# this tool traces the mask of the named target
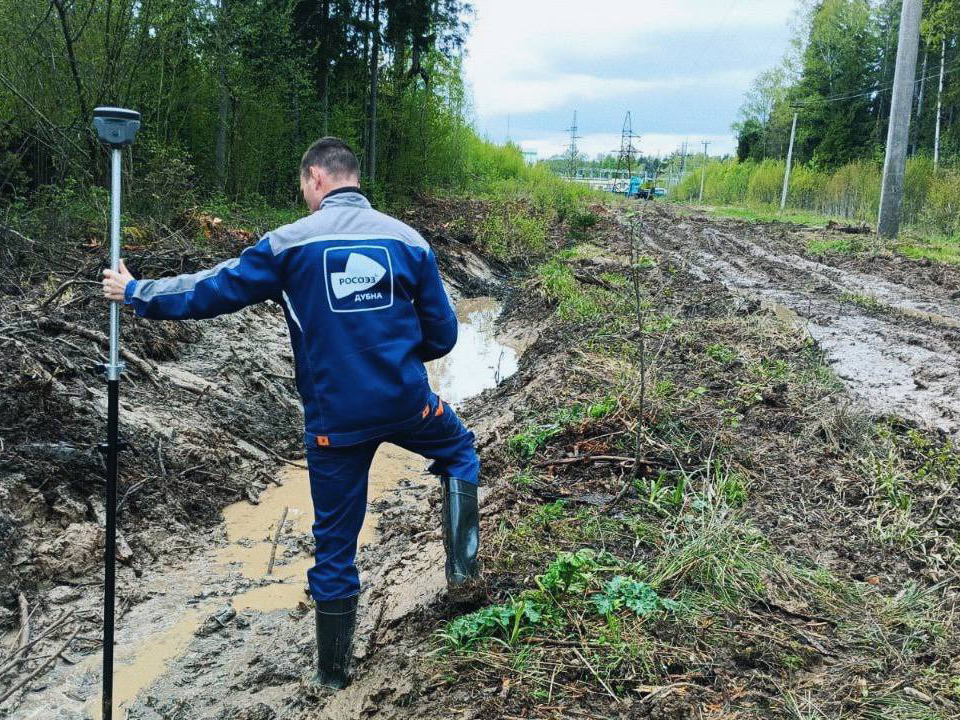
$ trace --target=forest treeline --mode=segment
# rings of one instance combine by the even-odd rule
[[[709,163],[704,174],[700,156],[686,159],[687,174],[676,180],[670,196],[679,201],[699,199],[703,176],[703,201],[716,204],[779,205],[792,122],[797,117],[794,160],[787,203],[791,208],[873,224],[877,218],[902,4],[901,0],[798,0],[791,46],[781,64],[759,75],[745,98],[735,130],[738,142],[736,156]],[[902,221],[945,236],[960,233],[960,124],[957,117],[960,106],[960,47],[960,0],[932,0],[924,1],[920,51],[917,66]],[[681,166],[679,157],[669,157],[667,175]]]
[[[343,137],[355,147],[362,160],[365,187],[380,199],[393,200],[434,188],[465,188],[478,177],[507,177],[526,171],[518,147],[498,148],[478,138],[469,125],[469,104],[461,73],[461,49],[472,13],[464,0],[0,0],[0,203],[21,203],[56,194],[59,202],[82,201],[84,193],[103,185],[106,155],[90,129],[92,109],[100,104],[136,108],[144,115],[141,133],[129,156],[132,184],[131,210],[162,216],[202,198],[221,197],[229,201],[262,200],[264,204],[286,205],[297,198],[296,168],[301,154],[310,141],[327,134]]]
[[[901,0],[799,0],[792,44],[782,63],[758,76],[746,97],[735,129],[738,136],[737,159],[758,161],[785,157],[794,113],[798,114],[795,159],[822,169],[835,168],[855,160],[883,161],[898,40]],[[960,0],[927,0],[923,5],[921,44],[917,65],[910,147],[912,154],[934,155],[939,116],[941,159],[952,161],[960,147],[960,123],[956,123],[960,96],[958,40],[960,33]]]

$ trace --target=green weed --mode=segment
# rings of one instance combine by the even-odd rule
[[[567,428],[586,419],[601,419],[615,411],[618,405],[618,398],[611,396],[605,397],[587,406],[578,405],[556,410],[546,420],[529,422],[524,429],[510,438],[507,445],[515,455],[524,460],[529,460],[553,438],[559,435]]]
[[[493,207],[478,229],[477,236],[484,249],[496,258],[506,262],[527,262],[530,258],[543,255],[547,250],[546,226],[542,218],[527,211],[524,206],[502,203]]]
[[[730,363],[737,358],[736,351],[729,347],[721,343],[715,343],[707,347],[706,353],[708,357],[719,363],[724,364]]]
[[[625,607],[641,617],[647,617],[661,610],[676,610],[679,606],[674,601],[660,597],[649,584],[623,575],[617,575],[608,581],[602,592],[591,596],[591,602],[599,614],[610,616]]]
[[[500,637],[509,645],[513,645],[524,633],[544,620],[536,604],[518,598],[501,605],[490,606],[452,620],[439,635],[453,650],[467,650],[487,639]]]
[[[872,295],[859,293],[851,293],[845,292],[840,295],[840,302],[853,304],[869,312],[878,313],[883,311],[886,307],[879,299]]]
[[[609,415],[616,410],[618,403],[618,398],[611,396],[607,396],[597,402],[590,405],[586,408],[585,415],[592,419],[601,419]]]

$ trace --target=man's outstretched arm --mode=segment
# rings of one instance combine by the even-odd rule
[[[210,269],[191,274],[153,280],[132,278],[122,261],[118,272],[104,270],[103,291],[107,299],[131,304],[139,316],[154,319],[202,319],[236,311],[246,306],[278,297],[282,289],[279,264],[265,235],[256,245],[246,248],[239,257],[228,260]]]

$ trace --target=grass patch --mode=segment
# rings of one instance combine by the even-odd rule
[[[902,231],[899,240],[887,246],[890,251],[913,260],[924,260],[953,265],[960,264],[960,236],[946,235],[924,226],[909,226]],[[710,207],[706,209],[712,216],[737,219],[753,222],[782,222],[814,227],[826,227],[830,222],[849,223],[847,219],[787,208],[783,213],[776,207],[735,206]],[[884,246],[876,244],[873,235],[834,235],[812,238],[807,241],[807,252],[813,255],[853,255],[872,252]]]
[[[880,313],[888,307],[875,296],[861,293],[850,293],[846,292],[841,294],[839,298],[841,302],[855,305],[871,313]]]
[[[807,243],[807,252],[813,255],[825,256],[830,255],[854,255],[862,253],[868,250],[868,245],[863,236],[853,235],[845,235],[841,236],[824,236],[810,239]]]
[[[529,460],[553,438],[561,434],[568,428],[586,420],[599,420],[613,413],[618,408],[618,397],[607,395],[590,404],[576,404],[570,407],[555,410],[543,419],[529,422],[522,430],[511,437],[508,442],[509,449],[520,459]]]
[[[904,235],[902,240],[896,244],[895,251],[899,254],[915,260],[929,260],[940,263],[956,265],[960,263],[960,238],[954,236],[934,235],[917,235],[909,231]]]
[[[841,220],[816,213],[787,208],[783,213],[775,207],[720,206],[708,208],[709,213],[717,217],[740,219],[752,222],[780,222],[819,227],[825,227],[829,222]]]
[[[605,318],[611,306],[615,301],[614,295],[605,289],[591,286],[584,288],[575,276],[571,267],[560,257],[555,257],[538,267],[536,275],[548,300],[557,306],[557,314],[563,322],[595,323]]]

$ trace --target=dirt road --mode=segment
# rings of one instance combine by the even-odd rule
[[[643,241],[655,252],[671,258],[699,278],[717,280],[747,301],[755,300],[787,314],[793,314],[822,348],[830,365],[871,415],[898,415],[956,436],[960,430],[960,304],[956,271],[895,258],[811,258],[804,253],[808,239],[828,231],[715,219],[701,213],[683,213],[667,205],[647,205],[643,222]]]

